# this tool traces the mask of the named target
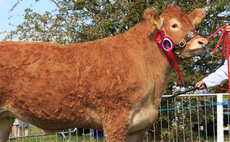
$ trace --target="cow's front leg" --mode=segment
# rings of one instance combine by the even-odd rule
[[[142,142],[143,140],[144,135],[140,134],[141,135],[128,135],[128,142]]]
[[[127,137],[129,124],[128,115],[127,111],[123,110],[114,110],[111,112],[112,111],[108,111],[103,114],[102,115],[103,128],[105,133],[106,139],[107,142],[125,142],[127,141]]]
[[[14,120],[14,118],[10,117],[1,117],[1,114],[0,116],[0,142],[7,142],[8,139],[11,131]]]

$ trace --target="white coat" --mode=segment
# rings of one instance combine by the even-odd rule
[[[205,83],[207,87],[208,88],[216,86],[228,80],[228,73],[227,60],[225,60],[224,64],[214,72],[209,75],[202,80],[205,82]]]

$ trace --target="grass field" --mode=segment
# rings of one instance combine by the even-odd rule
[[[14,138],[12,132],[10,135],[11,139],[7,141],[10,142],[90,142],[88,141],[95,142],[102,142],[104,141],[103,138],[99,138],[93,139],[95,138],[90,137],[90,134],[84,134],[81,136],[75,136],[77,135],[76,132],[72,133],[68,133],[65,135],[66,139],[61,135],[42,135],[45,134],[43,130],[38,128],[34,126],[31,126],[29,130],[29,136],[31,137],[26,137]],[[24,128],[23,130],[22,128],[20,136],[25,136],[24,132]]]
[[[75,137],[77,136],[72,136],[71,139],[71,141],[69,137],[67,137],[66,141],[65,138],[64,140],[62,136],[50,135],[49,136],[33,137],[25,138],[21,138],[18,140],[10,140],[7,142],[89,142],[89,141],[93,142],[97,142],[97,139],[93,139],[92,137],[90,141],[90,138],[89,136],[85,136],[84,138],[81,136]],[[101,139],[98,139],[98,142],[103,142],[103,139],[99,138]]]

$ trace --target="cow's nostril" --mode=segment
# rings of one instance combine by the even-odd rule
[[[198,44],[202,46],[202,48],[206,49],[207,50],[206,46],[207,48],[207,44],[208,42],[205,38],[204,40],[200,39],[199,41],[198,39]]]
[[[198,44],[201,45],[203,46],[201,47],[206,47],[208,43],[209,42],[205,39],[206,40],[198,40]]]

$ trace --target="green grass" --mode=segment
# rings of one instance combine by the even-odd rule
[[[73,142],[88,142],[90,141],[90,137],[89,135],[81,136],[75,137],[77,136],[71,136],[71,138],[69,136],[66,136],[67,139],[65,141],[65,138],[64,140],[62,136],[58,135],[48,135],[50,136],[45,136],[33,137],[25,138],[21,138],[18,140],[10,140],[10,142],[70,142],[72,141]],[[98,140],[96,139],[91,138],[91,142],[95,142]],[[101,139],[98,139],[99,142],[103,142],[103,139],[99,138]],[[72,140],[70,141],[70,138]]]
[[[88,141],[95,142],[103,142],[103,138],[100,138],[96,139],[90,138],[90,134],[86,134],[82,136],[76,136],[76,133],[71,134],[73,135],[68,135],[70,134],[65,135],[66,139],[66,140],[60,135],[56,135],[40,136],[30,137],[15,139],[8,140],[8,142],[90,142]],[[37,134],[37,135],[41,134],[45,134],[43,130],[34,126],[31,126],[29,135],[32,136]],[[22,130],[21,136],[24,136],[24,130]],[[13,137],[13,136],[12,132],[10,136]]]
[[[62,136],[50,135],[48,136],[33,137],[27,138],[21,138],[18,140],[10,140],[10,142],[17,142],[15,141],[20,142],[64,142],[62,141],[66,142],[70,142],[70,138],[69,137],[65,137],[68,139],[66,140],[64,140]],[[85,142],[83,141],[87,142],[90,141],[90,137],[89,136],[85,136],[84,138],[81,136],[78,137],[78,140],[76,136],[72,136],[71,139],[72,142],[78,141],[79,142]],[[91,141],[93,142],[97,140],[93,139]],[[98,141],[102,141],[104,140],[100,140]]]

